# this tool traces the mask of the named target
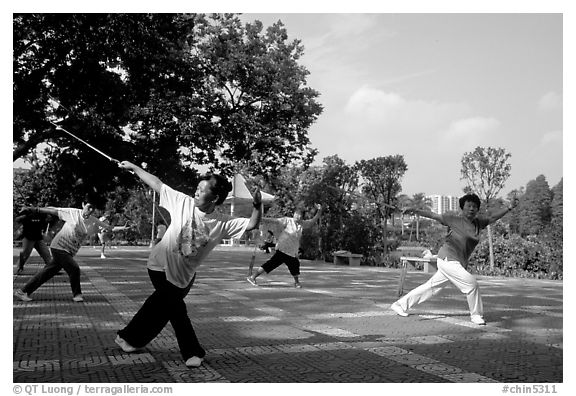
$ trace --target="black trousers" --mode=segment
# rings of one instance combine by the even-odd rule
[[[191,323],[184,300],[194,282],[195,276],[186,288],[180,288],[167,281],[165,272],[148,270],[149,275],[155,290],[147,299],[143,305],[126,327],[117,334],[133,347],[142,348],[156,337],[169,322],[173,327],[182,356],[186,360],[194,356],[202,358],[207,354],[200,344]]]
[[[269,273],[284,263],[287,265],[291,275],[294,276],[300,276],[300,263],[298,258],[288,255],[278,250],[276,250],[275,254],[267,261],[261,267],[267,274]]]

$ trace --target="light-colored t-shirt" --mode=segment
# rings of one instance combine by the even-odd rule
[[[85,237],[89,235],[92,235],[98,232],[98,226],[102,223],[93,216],[89,216],[86,220],[82,216],[82,209],[70,208],[54,208],[57,210],[59,219],[63,220],[65,223],[61,230],[55,235],[50,245],[50,248],[62,250],[74,255],[78,252]]]
[[[459,261],[464,267],[467,267],[469,258],[479,241],[481,231],[489,224],[489,219],[482,217],[478,217],[472,222],[460,215],[443,214],[441,223],[449,227],[445,242],[439,250],[438,255],[439,258],[455,261]]]
[[[283,230],[278,239],[276,250],[293,257],[297,257],[300,244],[300,238],[301,238],[303,229],[311,227],[315,222],[312,220],[304,220],[299,224],[291,217],[283,217],[275,220],[283,226]]]
[[[235,218],[215,211],[209,214],[204,213],[195,208],[194,199],[163,184],[160,193],[160,206],[164,207],[170,214],[172,220],[161,241],[153,247],[148,260],[148,269],[156,271],[164,271],[168,281],[177,286],[183,288],[187,287],[195,273],[197,268],[215,246],[219,244],[222,239],[239,238],[245,232],[249,222],[249,218]]]

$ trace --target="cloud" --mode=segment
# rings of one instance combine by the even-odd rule
[[[454,121],[444,133],[443,138],[446,143],[454,143],[465,144],[469,146],[479,144],[494,134],[500,126],[500,122],[497,119],[489,117],[469,117],[471,118],[462,119]]]
[[[551,110],[560,109],[562,108],[562,96],[555,92],[548,92],[541,97],[538,102],[538,108],[543,111],[547,111]]]
[[[546,145],[558,143],[562,144],[563,139],[563,135],[562,131],[549,131],[551,132],[547,132],[542,136],[540,141],[541,145]]]
[[[470,112],[467,105],[455,103],[440,103],[421,100],[408,99],[395,92],[388,92],[368,87],[362,87],[351,95],[345,107],[346,117],[353,122],[363,126],[367,129],[376,128],[380,130],[386,130],[395,135],[416,134],[428,134],[437,132],[455,118],[462,117]]]

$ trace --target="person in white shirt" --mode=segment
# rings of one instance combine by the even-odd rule
[[[320,217],[322,212],[322,206],[318,204],[315,216],[309,220],[303,220],[303,210],[299,208],[295,211],[293,217],[285,217],[271,220],[278,223],[283,229],[283,230],[277,241],[275,254],[259,268],[257,272],[247,278],[248,282],[257,287],[256,278],[264,273],[269,273],[284,263],[288,266],[290,273],[294,278],[296,288],[302,288],[299,281],[300,271],[300,263],[298,257],[298,253],[303,229],[312,227]]]
[[[52,257],[49,263],[32,278],[28,282],[23,288],[15,292],[16,297],[23,301],[32,301],[31,294],[46,282],[55,276],[61,269],[65,270],[69,277],[73,295],[73,301],[78,302],[84,301],[81,291],[80,278],[80,269],[74,258],[80,248],[83,241],[87,236],[97,234],[99,227],[113,230],[112,226],[99,220],[92,215],[94,208],[91,203],[84,203],[82,209],[49,207],[43,208],[35,208],[27,207],[23,209],[23,213],[50,214],[66,222],[64,226],[54,237],[50,245]]]
[[[250,218],[237,218],[215,211],[217,205],[221,205],[232,188],[231,183],[220,175],[206,175],[202,177],[193,198],[164,184],[160,179],[128,161],[123,161],[118,166],[133,172],[145,183],[160,195],[160,205],[170,213],[171,222],[162,239],[152,248],[147,265],[148,272],[155,290],[148,298],[126,327],[119,331],[115,341],[125,352],[133,352],[145,346],[159,334],[169,321],[172,324],[183,359],[188,367],[200,367],[206,353],[200,344],[191,323],[184,300],[193,284],[197,268],[213,249],[222,239],[237,238],[247,231],[258,228],[261,217],[261,193],[257,189],[253,198],[253,210]]]
[[[106,259],[105,250],[106,246],[109,246],[109,248],[117,248],[114,246],[112,246],[112,241],[114,237],[114,232],[127,230],[131,228],[127,223],[123,226],[115,226],[111,229],[106,227],[99,227],[98,236],[99,240],[101,244],[101,254],[100,259]],[[108,216],[104,215],[98,219],[102,222],[106,222]]]

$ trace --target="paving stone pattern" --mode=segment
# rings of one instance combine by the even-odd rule
[[[171,325],[143,350],[130,354],[124,353],[114,342],[116,332],[128,322],[153,290],[146,269],[147,248],[121,248],[111,251],[107,259],[100,259],[99,250],[86,247],[76,256],[82,270],[83,303],[73,303],[67,275],[62,272],[34,293],[32,303],[13,299],[13,382],[18,383],[84,382],[97,383],[197,382],[208,383],[404,383],[496,383],[500,382],[563,383],[563,341],[562,282],[556,281],[479,277],[486,313],[487,326],[476,326],[469,321],[465,297],[451,286],[433,300],[416,307],[407,318],[396,316],[388,307],[395,300],[399,271],[394,269],[339,266],[318,261],[302,261],[302,289],[296,289],[285,266],[258,278],[259,286],[255,287],[245,281],[251,250],[218,247],[200,268],[196,282],[186,300],[196,332],[208,355],[201,368],[187,368],[181,358]],[[43,264],[39,256],[32,256],[23,274],[14,276],[14,289],[21,287]],[[431,276],[417,271],[408,273],[405,290],[410,290]],[[271,256],[258,252],[256,268]]]

